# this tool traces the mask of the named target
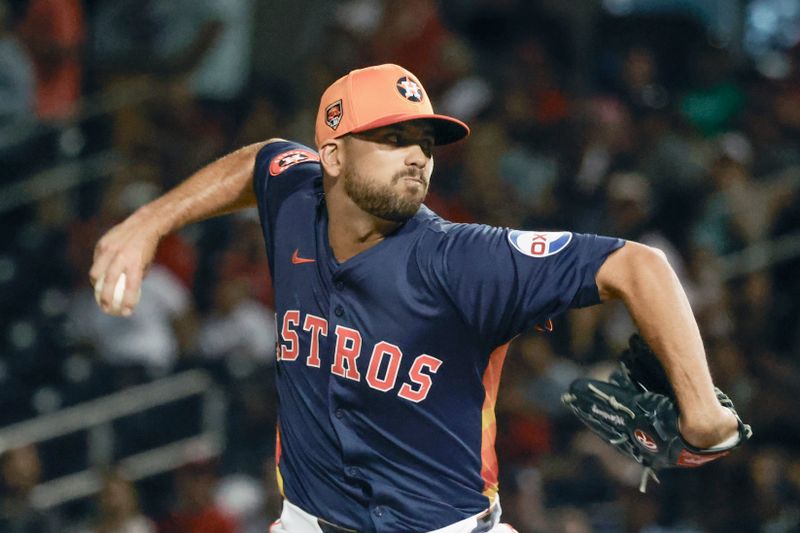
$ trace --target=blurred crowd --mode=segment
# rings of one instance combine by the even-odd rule
[[[613,17],[594,8],[589,29],[574,22],[566,2],[389,0],[266,2],[253,0],[0,0],[0,238],[0,425],[5,426],[190,368],[205,368],[225,392],[228,404],[227,446],[218,458],[188,461],[176,471],[135,482],[113,464],[101,473],[102,490],[90,501],[49,510],[31,506],[30,493],[39,481],[86,467],[84,456],[70,460],[61,442],[13,449],[0,456],[0,532],[262,532],[280,510],[272,457],[276,407],[273,384],[275,332],[271,283],[257,214],[248,212],[196,224],[164,239],[142,289],[141,303],[131,319],[109,317],[97,309],[88,279],[94,244],[103,231],[201,166],[241,145],[280,135],[313,145],[314,116],[322,89],[349,70],[377,62],[397,62],[420,76],[438,111],[466,120],[474,132],[465,142],[438,149],[428,205],[447,219],[530,229],[558,229],[618,236],[662,248],[682,281],[700,325],[715,382],[730,395],[755,432],[751,445],[698,470],[663,472],[645,495],[638,492],[640,469],[581,428],[558,400],[572,379],[582,375],[606,376],[635,327],[622,306],[607,305],[576,311],[554,320],[553,332],[533,332],[514,341],[507,360],[497,410],[504,517],[521,532],[651,531],[800,531],[800,305],[800,46],[787,51],[785,72],[771,78],[713,37],[690,16]],[[122,424],[120,454],[159,440],[167,426],[161,414]]]

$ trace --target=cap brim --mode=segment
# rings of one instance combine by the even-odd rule
[[[457,119],[445,115],[431,114],[397,114],[386,116],[367,124],[361,126],[352,130],[347,133],[361,133],[370,130],[406,121],[424,121],[430,124],[433,128],[435,145],[444,145],[456,142],[466,137],[470,134],[470,129],[465,123]]]

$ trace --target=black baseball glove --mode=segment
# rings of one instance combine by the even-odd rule
[[[681,436],[678,426],[679,413],[675,396],[662,366],[646,342],[638,334],[630,337],[629,346],[620,357],[620,368],[614,371],[607,381],[584,378],[573,381],[568,392],[562,395],[562,401],[595,433],[622,453],[645,466],[640,489],[644,493],[648,477],[656,478],[656,472],[662,468],[696,467],[722,457],[751,437],[751,428],[740,419],[730,398],[720,390],[716,389],[717,397],[722,405],[732,411],[738,420],[739,430],[738,438],[711,448],[699,449],[686,442]]]

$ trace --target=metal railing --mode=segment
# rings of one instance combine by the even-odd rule
[[[720,258],[721,273],[724,280],[728,280],[752,273],[767,269],[777,264],[800,256],[800,232],[780,236],[768,241],[756,243],[740,251],[729,254]]]
[[[103,179],[115,172],[124,168],[127,164],[124,158],[112,151],[107,151],[91,156],[60,164],[42,171],[15,183],[0,187],[0,214],[44,199],[52,195],[65,192],[82,184]]]
[[[5,139],[0,145],[0,151],[14,149],[25,143],[47,134],[64,130],[73,126],[92,119],[110,114],[124,107],[137,105],[159,97],[159,83],[147,77],[142,77],[121,83],[116,86],[95,94],[84,96],[75,106],[76,112],[71,116],[62,120],[50,122],[44,122],[31,115],[0,127],[0,139]]]
[[[26,117],[4,126],[0,126],[0,154],[15,150],[25,143],[55,132],[63,136],[77,132],[76,126],[95,118],[109,115],[120,109],[145,103],[160,97],[159,83],[149,78],[140,78],[127,81],[102,92],[84,97],[77,105],[75,114],[67,119],[53,122],[43,122],[32,116]],[[104,179],[127,164],[113,149],[105,152],[73,159],[53,166],[30,176],[17,176],[14,183],[0,188],[0,214],[43,199],[54,194],[67,191],[84,183]]]
[[[32,503],[39,508],[49,508],[96,493],[101,488],[101,480],[96,468],[106,466],[114,462],[123,468],[130,479],[135,480],[171,470],[189,461],[207,458],[221,453],[224,447],[226,404],[225,396],[213,383],[209,375],[202,371],[192,370],[147,384],[128,388],[123,391],[0,429],[0,453],[26,445],[35,444],[82,431],[88,431],[87,447],[88,469],[41,483],[31,492]],[[112,421],[193,396],[202,396],[202,429],[196,435],[116,460],[113,455],[115,437]]]

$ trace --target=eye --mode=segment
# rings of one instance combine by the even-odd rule
[[[396,145],[400,143],[400,138],[399,134],[395,133],[387,133],[383,138],[384,142],[388,144],[392,144]]]

